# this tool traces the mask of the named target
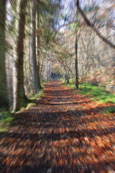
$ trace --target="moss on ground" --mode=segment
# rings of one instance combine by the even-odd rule
[[[84,95],[92,97],[92,100],[96,100],[100,102],[101,103],[110,103],[115,104],[115,94],[111,94],[107,91],[106,91],[103,89],[97,86],[95,86],[89,83],[85,83],[84,85],[84,83],[80,83],[79,88],[79,92]],[[74,89],[75,89],[75,85],[72,81],[69,85],[68,83],[68,86]]]

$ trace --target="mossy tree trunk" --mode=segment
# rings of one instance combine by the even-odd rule
[[[6,74],[5,59],[6,44],[5,43],[5,28],[6,12],[6,0],[0,0],[0,107],[4,106],[8,106],[8,98],[7,85]]]
[[[18,31],[17,46],[16,50],[17,50],[16,69],[16,83],[14,97],[14,101],[13,110],[16,111],[20,109],[20,107],[24,106],[25,102],[26,102],[26,98],[24,90],[24,66],[23,68],[24,64],[24,46],[25,30],[25,25],[26,11],[27,1],[29,0],[21,0],[20,3],[20,11],[19,18]]]

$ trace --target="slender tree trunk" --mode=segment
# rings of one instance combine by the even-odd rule
[[[19,23],[19,27],[17,43],[17,49],[16,47],[17,52],[16,67],[16,82],[14,97],[14,102],[13,109],[14,111],[19,110],[21,106],[24,106],[26,99],[25,93],[24,90],[24,67],[23,69],[24,61],[24,45],[25,29],[25,16],[27,1],[29,0],[21,0],[20,4],[20,8]]]
[[[8,96],[7,85],[6,74],[5,59],[6,44],[5,43],[5,27],[6,11],[6,0],[0,0],[0,107],[5,105],[8,106]]]
[[[79,83],[78,79],[79,81],[78,68],[78,40],[76,35],[75,49],[76,56],[75,59],[75,84],[77,89],[79,87]]]
[[[30,29],[32,29],[31,33],[32,31],[31,40],[31,46],[30,44],[31,48],[30,46],[31,50],[31,58],[30,56],[31,60],[32,75],[33,89],[34,87],[34,94],[35,94],[39,91],[38,82],[38,71],[37,67],[36,54],[36,8],[37,2],[38,1],[34,0],[32,2],[32,28]]]
[[[39,17],[39,0],[38,0],[37,7],[37,32],[38,30],[37,35],[37,54],[38,62],[37,66],[38,72],[38,88],[41,89],[40,76],[40,50],[39,52],[40,48],[40,41],[39,28],[40,28],[39,23],[40,22]]]

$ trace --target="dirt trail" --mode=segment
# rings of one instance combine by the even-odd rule
[[[1,140],[0,145],[0,167],[1,173],[13,172],[14,173],[70,173],[83,173],[85,172],[90,173],[94,173],[98,172],[103,173],[105,172],[112,173],[115,171],[115,114],[107,115],[102,112],[105,108],[110,106],[110,104],[100,104],[97,102],[92,102],[88,98],[81,95],[76,92],[71,91],[68,87],[62,86],[58,81],[47,83],[45,87],[45,97],[38,101],[36,105],[18,114],[13,122],[8,134]]]

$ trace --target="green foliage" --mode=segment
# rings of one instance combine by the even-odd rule
[[[44,34],[44,37],[47,45],[48,44],[49,44],[52,34],[53,33],[47,30],[46,31]]]
[[[59,7],[59,3],[57,4],[51,3],[51,1],[49,0],[45,1],[47,0],[42,0],[41,2],[40,0],[38,6],[39,4],[38,9],[40,12],[40,13],[47,14],[48,16],[49,12],[51,14],[55,13],[53,12],[56,11]]]
[[[40,33],[39,38],[40,36],[40,49],[43,50],[41,49],[49,50],[50,48],[50,44],[49,44],[52,38],[53,32],[55,32],[55,26],[54,28],[56,22],[57,16],[57,12],[59,8],[59,3],[53,2],[49,0],[45,1],[47,0],[40,0],[38,4],[38,10],[37,8],[39,15],[39,29]]]
[[[77,27],[78,27],[77,24],[78,26],[77,22],[75,23],[73,23],[68,26],[69,30],[70,29],[74,32],[75,32]]]

